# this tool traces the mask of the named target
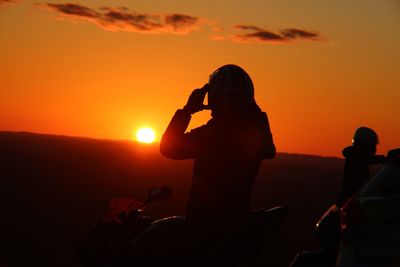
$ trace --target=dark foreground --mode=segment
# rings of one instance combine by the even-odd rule
[[[0,175],[1,181],[0,192],[1,200],[0,205],[1,215],[0,226],[1,248],[9,254],[14,252],[13,247],[22,240],[29,240],[26,251],[35,250],[34,257],[47,259],[49,266],[81,266],[76,250],[77,246],[93,224],[102,203],[106,200],[116,197],[132,197],[144,200],[150,188],[159,185],[169,185],[173,190],[173,198],[153,204],[148,214],[157,217],[176,215],[182,216],[190,184],[192,161],[172,161],[164,158],[159,154],[157,145],[144,146],[130,142],[123,142],[22,133],[0,132]],[[287,246],[279,266],[287,266],[298,250],[313,249],[316,245],[313,235],[313,225],[318,218],[335,200],[338,193],[341,179],[342,159],[288,154],[281,153],[273,160],[263,162],[253,194],[253,207],[257,208],[285,204],[289,206],[289,214],[282,228]],[[17,254],[24,253],[18,250]]]

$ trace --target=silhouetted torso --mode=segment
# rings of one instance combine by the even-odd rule
[[[381,156],[375,156],[367,158],[363,158],[357,155],[356,154],[354,146],[349,146],[344,148],[342,153],[345,158],[345,162],[343,174],[343,178],[341,191],[338,197],[337,203],[338,207],[343,206],[348,199],[368,180],[370,176],[370,172],[369,167],[370,165],[384,162],[385,157]]]
[[[176,112],[162,138],[160,149],[162,154],[169,158],[176,159],[195,159],[192,185],[186,211],[186,217],[190,220],[200,220],[212,217],[224,219],[239,218],[247,215],[250,210],[250,196],[262,159],[275,157],[275,149],[266,114],[257,109],[246,115],[230,117],[216,116],[205,125],[185,133],[187,127],[192,117],[181,109]]]

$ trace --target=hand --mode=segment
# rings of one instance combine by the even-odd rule
[[[190,114],[193,114],[200,111],[204,110],[206,107],[203,103],[208,90],[208,84],[205,84],[202,88],[193,90],[193,91],[189,97],[187,104],[184,106],[183,110],[184,110]]]

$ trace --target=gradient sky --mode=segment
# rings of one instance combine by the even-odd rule
[[[329,156],[339,156],[343,147],[351,143],[352,135],[358,126],[370,126],[378,132],[381,142],[378,151],[385,154],[389,148],[400,147],[400,1],[396,0],[252,0],[240,1],[216,0],[92,1],[26,1],[0,0],[0,130],[23,131],[113,139],[132,139],[136,130],[144,125],[154,128],[159,138],[176,109],[184,105],[191,90],[207,83],[208,75],[221,65],[232,63],[242,66],[253,77],[257,102],[268,114],[277,149],[281,152],[302,153]],[[211,115],[207,112],[195,114],[190,127],[195,127],[207,121]]]

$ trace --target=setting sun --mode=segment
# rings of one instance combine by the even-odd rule
[[[136,137],[139,142],[144,143],[152,143],[155,139],[155,132],[150,128],[140,128],[137,132]]]

